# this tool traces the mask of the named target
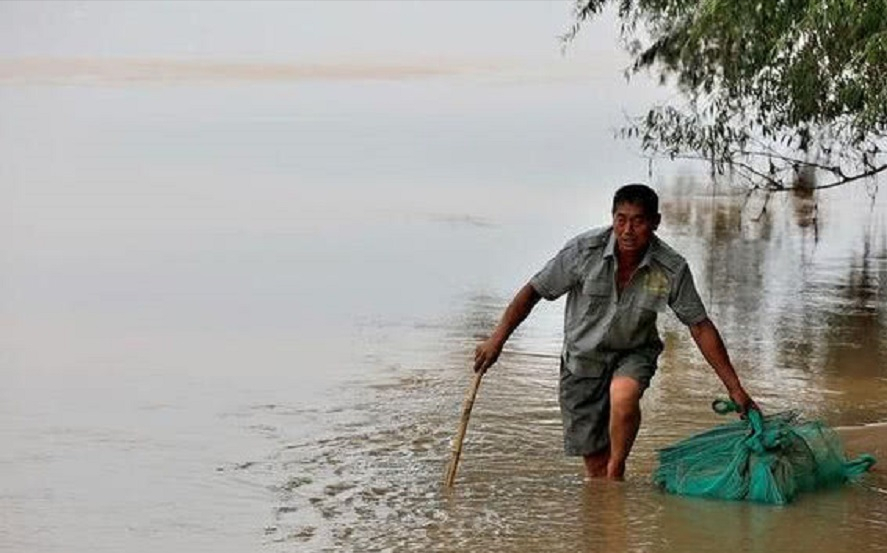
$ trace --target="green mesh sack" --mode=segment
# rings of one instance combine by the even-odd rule
[[[875,462],[875,457],[865,454],[851,461],[846,460],[840,439],[834,431],[818,421],[800,421],[797,412],[790,411],[764,416],[753,409],[746,419],[722,425],[683,440],[659,451],[659,465],[654,474],[654,481],[661,489],[674,494],[734,500],[747,500],[772,504],[788,504],[798,493],[836,486],[868,471]],[[719,399],[712,404],[715,411],[723,414],[737,411],[736,404]]]

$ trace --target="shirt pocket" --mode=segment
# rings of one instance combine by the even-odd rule
[[[606,308],[610,302],[613,288],[612,284],[603,278],[589,278],[583,283],[582,292],[583,297],[588,303],[588,311],[593,314],[595,312]]]
[[[668,301],[670,286],[669,279],[661,270],[653,269],[649,269],[641,278],[637,299],[637,305],[643,309],[660,313],[664,311]]]
[[[666,292],[652,291],[643,290],[638,299],[637,304],[640,309],[657,312],[658,313],[664,312],[667,305],[667,301],[668,297]]]

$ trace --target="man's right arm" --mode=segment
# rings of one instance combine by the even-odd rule
[[[530,313],[541,297],[532,285],[528,283],[520,289],[506,309],[499,323],[491,336],[476,347],[474,371],[485,371],[496,362],[506,341],[513,332]]]

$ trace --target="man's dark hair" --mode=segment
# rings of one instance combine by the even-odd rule
[[[659,211],[659,201],[658,196],[653,189],[643,184],[628,184],[618,189],[614,195],[612,212],[615,213],[618,205],[625,203],[629,203],[642,206],[647,217],[653,217],[657,215]]]

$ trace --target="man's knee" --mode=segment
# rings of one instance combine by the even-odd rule
[[[622,418],[627,417],[634,417],[640,414],[640,400],[642,393],[641,385],[638,381],[630,377],[621,376],[613,377],[610,388],[611,416]]]

